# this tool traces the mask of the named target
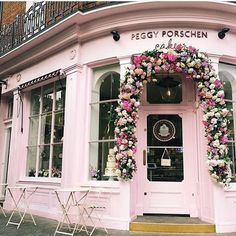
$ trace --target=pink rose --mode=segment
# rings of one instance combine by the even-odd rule
[[[140,56],[133,56],[132,60],[136,67],[140,67],[140,65],[142,61],[142,57]]]
[[[177,57],[176,54],[175,54],[172,52],[168,52],[168,55],[167,56],[169,61],[174,62],[175,61]]]

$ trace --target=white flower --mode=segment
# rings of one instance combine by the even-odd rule
[[[214,86],[216,85],[212,84],[208,87],[212,90],[216,87]]]
[[[117,126],[115,129],[115,133],[120,133],[120,130]]]
[[[123,110],[122,113],[122,115],[126,116],[127,115],[127,111],[125,110]]]
[[[217,112],[216,114],[215,112],[215,117],[218,118],[221,116],[219,112]]]
[[[215,147],[219,147],[220,145],[220,144],[219,140],[216,140],[212,142],[212,145]]]
[[[140,102],[138,101],[134,103],[135,108],[136,107],[139,107],[140,106]]]
[[[201,82],[199,83],[198,84],[198,88],[200,89],[204,87],[204,86]]]
[[[193,68],[189,68],[188,71],[189,74],[193,73],[194,69]]]
[[[118,153],[116,155],[116,159],[119,160],[122,158],[122,154]]]
[[[131,78],[130,78],[126,81],[130,84],[131,84],[135,81]]]
[[[118,168],[116,171],[116,175],[119,176],[121,176],[121,172]]]
[[[214,83],[216,79],[217,78],[211,77],[209,81],[211,82],[209,83]]]

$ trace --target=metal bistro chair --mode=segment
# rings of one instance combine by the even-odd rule
[[[88,235],[88,232],[85,224],[84,217],[84,212],[85,214],[84,207],[85,201],[89,191],[87,188],[87,190],[80,188],[64,188],[66,189],[61,188],[56,190],[55,191],[62,213],[61,217],[58,221],[58,224],[55,231],[54,235],[59,234],[69,235],[73,236],[77,230],[82,231],[84,227]],[[72,224],[70,217],[71,211],[74,207],[78,208],[78,218],[79,218],[75,224]],[[65,232],[65,227],[63,226],[67,226],[67,230]],[[79,227],[80,222],[81,223],[81,227],[79,229]]]
[[[4,216],[7,217],[2,206],[2,204],[4,200],[5,199],[0,199],[0,209]],[[5,189],[1,191],[3,192],[4,191],[5,193],[7,185],[8,184],[2,183],[0,183],[0,187],[4,188]]]
[[[90,191],[88,202],[86,207],[87,211],[88,219],[91,221],[92,225],[92,230],[89,234],[89,236],[91,236],[94,232],[96,228],[103,228],[106,233],[108,234],[107,228],[105,226],[103,222],[104,213],[106,213],[110,203],[110,193],[109,189],[98,187],[92,187]]]

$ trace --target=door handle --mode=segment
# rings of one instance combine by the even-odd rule
[[[145,167],[146,163],[146,150],[144,148],[143,153],[143,164]]]

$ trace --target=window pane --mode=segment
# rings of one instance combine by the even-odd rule
[[[231,140],[235,140],[235,136],[234,123],[234,116],[236,115],[234,111],[232,115],[233,116],[228,117],[230,118],[230,123],[228,127],[229,139]],[[230,111],[232,111],[233,107],[233,103],[231,102],[226,102],[227,109]]]
[[[32,90],[31,97],[31,115],[34,115],[39,114],[40,110],[40,106],[41,98],[40,100],[41,94],[41,88],[37,88],[37,89]]]
[[[225,99],[232,100],[232,90],[231,83],[224,77],[223,81],[223,85],[225,94]]]
[[[27,171],[26,175],[30,177],[35,177],[36,165],[37,149],[37,147],[30,147],[28,148],[27,161]]]
[[[116,114],[115,110],[118,104],[116,103],[118,102],[113,102],[111,103],[106,103],[100,104],[99,121],[99,139],[114,139],[114,131],[115,127],[114,123],[116,118]]]
[[[30,120],[30,126],[29,141],[29,146],[36,146],[38,141],[38,134],[39,122],[39,118],[37,117],[31,117]]]
[[[61,80],[56,82],[56,105],[55,110],[60,110],[64,109],[65,105],[65,80]]]
[[[39,163],[39,167],[38,176],[41,177],[48,177],[49,175],[49,164],[50,150],[50,146],[41,146],[40,148]]]
[[[232,161],[231,166],[231,171],[232,171],[231,175],[234,176],[235,176],[236,170],[236,158],[235,151],[236,151],[235,149],[236,147],[234,142],[230,142],[228,143],[228,147],[229,149],[228,154]]]
[[[12,97],[8,99],[8,111],[7,118],[10,119],[12,118],[13,114],[13,97]]]
[[[109,178],[109,176],[106,176],[106,167],[111,168],[107,166],[107,165],[109,150],[114,148],[115,144],[114,142],[106,142],[102,143],[90,143],[90,156],[93,158],[90,158],[90,167],[92,167],[94,169],[99,170],[99,180],[105,180]],[[91,176],[90,177],[91,179]]]
[[[48,112],[52,111],[53,99],[53,84],[49,84],[51,85],[44,86],[43,89],[43,108],[42,112],[45,113],[43,112]]]
[[[64,129],[64,112],[58,112],[60,113],[55,113],[55,117],[54,134],[54,143],[61,142],[62,142],[63,135]]]
[[[103,80],[100,87],[100,101],[104,100],[117,99],[118,99],[119,90],[120,84],[120,79],[119,81],[120,75],[117,73],[111,73],[107,75]]]
[[[51,139],[51,129],[52,115],[50,114],[46,114],[48,115],[42,115],[41,122],[41,127],[40,140],[40,144],[49,144]]]
[[[157,79],[157,82],[148,82],[147,85],[147,101],[151,104],[157,104],[176,103],[180,103],[182,100],[182,80],[181,75],[174,75],[174,74],[170,76],[162,75],[160,74]]]
[[[59,178],[61,177],[62,163],[62,144],[58,144],[60,145],[53,145],[53,151],[52,168],[52,177],[59,177]]]

